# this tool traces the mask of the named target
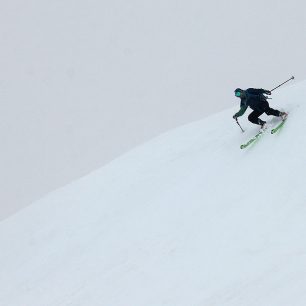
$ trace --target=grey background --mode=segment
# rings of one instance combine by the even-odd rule
[[[120,0],[105,1],[91,0],[85,1],[55,0],[1,0],[0,5],[0,135],[1,142],[0,173],[0,220],[24,207],[49,192],[103,165],[133,147],[167,130],[233,106],[238,107],[238,102],[232,94],[236,87],[262,87],[270,89],[294,74],[297,80],[305,79],[306,74],[304,61],[306,42],[305,1],[228,1]]]

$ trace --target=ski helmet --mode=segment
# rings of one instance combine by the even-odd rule
[[[238,97],[242,96],[241,95],[241,92],[243,92],[243,90],[239,88],[235,89],[234,93],[235,91],[235,96]]]

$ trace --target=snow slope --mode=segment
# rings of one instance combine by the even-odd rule
[[[247,130],[243,135],[231,117],[239,106],[203,120],[187,125],[166,133],[139,147],[97,171],[56,191],[0,224],[1,267],[0,282],[0,305],[11,306],[87,305],[120,306],[157,306],[161,305],[182,306],[265,306],[304,306],[306,301],[306,194],[304,177],[306,170],[305,105],[306,81],[274,93],[271,106],[290,110],[290,117],[279,134],[275,135],[266,134],[256,145],[246,150],[239,150],[239,145],[256,132],[257,128],[248,123],[245,115],[241,123]],[[276,121],[269,116],[269,121],[275,125]]]

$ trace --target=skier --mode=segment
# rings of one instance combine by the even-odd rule
[[[271,95],[271,91],[263,89],[247,88],[249,89],[243,90],[238,87],[235,91],[235,96],[241,99],[240,105],[240,109],[233,117],[236,121],[238,117],[243,115],[249,106],[253,111],[248,115],[248,120],[254,124],[260,125],[263,130],[265,128],[266,122],[258,118],[264,113],[278,117],[282,117],[282,120],[286,119],[288,113],[284,112],[270,108],[267,98],[264,94]]]

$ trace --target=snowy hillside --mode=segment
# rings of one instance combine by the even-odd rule
[[[306,125],[306,81],[297,85],[276,91],[271,102],[271,107],[289,110],[290,116],[283,129],[276,135],[267,134],[254,146],[246,150],[239,150],[240,144],[254,135],[258,128],[248,123],[245,116],[241,123],[247,129],[243,135],[231,117],[238,109],[238,101],[236,107],[201,121],[190,124],[164,134],[139,147],[97,171],[53,193],[12,217],[0,223],[1,270],[0,279],[0,305],[11,306],[85,305],[122,306],[259,306],[306,306],[306,191],[305,187]],[[275,124],[277,120],[268,117],[270,123]]]

